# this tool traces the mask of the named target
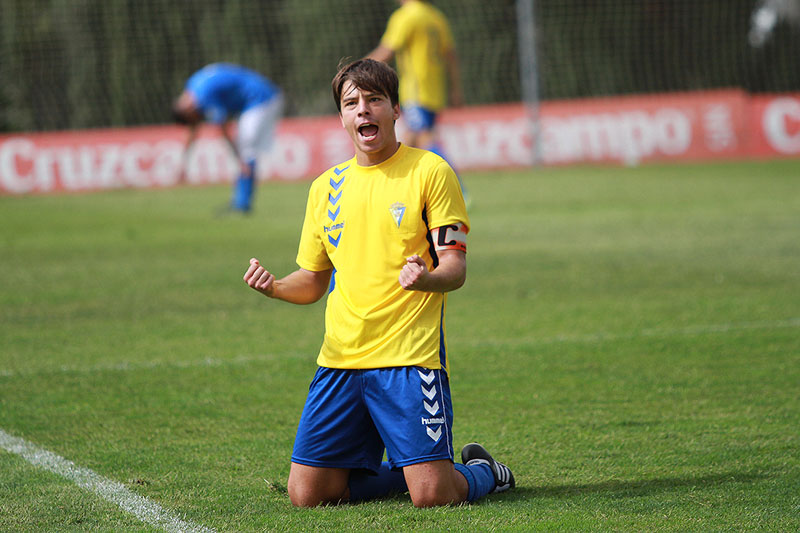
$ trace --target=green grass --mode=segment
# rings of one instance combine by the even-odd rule
[[[253,255],[281,275],[293,269],[308,184],[267,184],[260,189],[257,210],[250,218],[215,218],[213,212],[229,195],[228,187],[113,192],[84,195],[0,198],[0,428],[118,482],[187,520],[223,531],[504,530],[583,531],[798,531],[800,523],[800,161],[714,165],[571,168],[464,175],[473,198],[467,286],[452,295],[447,313],[457,448],[476,439],[514,469],[519,488],[472,505],[416,511],[406,496],[367,504],[308,510],[292,509],[285,491],[292,442],[322,334],[324,303],[299,307],[268,300],[247,288],[240,278]],[[149,531],[153,529],[91,493],[0,449],[0,531]]]

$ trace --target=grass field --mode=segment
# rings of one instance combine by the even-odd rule
[[[303,307],[269,301],[249,289],[240,279],[252,255],[282,275],[292,270],[308,184],[267,184],[260,189],[257,210],[251,217],[216,218],[214,212],[230,194],[227,187],[111,192],[86,195],[0,198],[0,434],[51,452],[111,480],[191,524],[221,531],[347,531],[392,530],[510,531],[800,531],[800,161],[714,165],[577,168],[465,175],[473,198],[467,285],[449,299],[448,331],[455,413],[455,449],[477,439],[514,470],[519,488],[472,505],[416,511],[406,496],[354,506],[300,510],[291,507],[285,489],[293,437],[321,339],[324,302]],[[16,452],[0,449],[0,531],[155,531],[159,528]]]

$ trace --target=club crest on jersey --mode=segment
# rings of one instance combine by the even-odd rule
[[[399,228],[405,212],[406,206],[400,202],[396,202],[391,205],[389,209],[392,216],[398,228]]]

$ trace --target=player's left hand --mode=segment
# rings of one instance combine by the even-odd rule
[[[420,256],[415,254],[406,259],[407,263],[402,268],[399,278],[399,282],[402,287],[407,290],[424,290],[425,283],[430,273],[425,262]]]
[[[274,283],[276,277],[263,267],[256,258],[251,258],[249,266],[243,277],[244,281],[252,288],[268,296],[273,296],[275,288]]]

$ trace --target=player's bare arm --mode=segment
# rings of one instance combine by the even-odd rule
[[[199,124],[191,124],[188,128],[188,134],[186,139],[184,143],[184,153],[188,151],[191,147],[195,140],[196,140],[199,128]]]
[[[394,55],[394,51],[391,49],[383,45],[380,45],[371,52],[365,58],[373,59],[377,61],[381,61],[387,63],[393,59]]]
[[[243,279],[250,287],[268,297],[298,304],[308,304],[316,302],[326,293],[331,274],[331,270],[316,272],[303,269],[299,269],[283,278],[278,279],[260,264],[257,258],[252,258]]]
[[[232,136],[231,129],[233,126],[233,121],[228,120],[221,124],[220,125],[220,130],[221,134],[231,149],[233,153],[235,158],[243,165],[241,155],[234,140]]]
[[[466,279],[466,252],[459,250],[452,249],[438,252],[439,264],[433,271],[429,271],[425,261],[418,255],[410,256],[401,271],[398,281],[404,289],[428,292],[437,292],[441,293],[453,291],[463,286]]]
[[[178,183],[183,183],[186,179],[189,157],[190,151],[193,144],[196,139],[199,127],[198,124],[191,124],[188,129],[188,134],[184,144],[184,146],[181,158],[181,164],[178,179]]]

